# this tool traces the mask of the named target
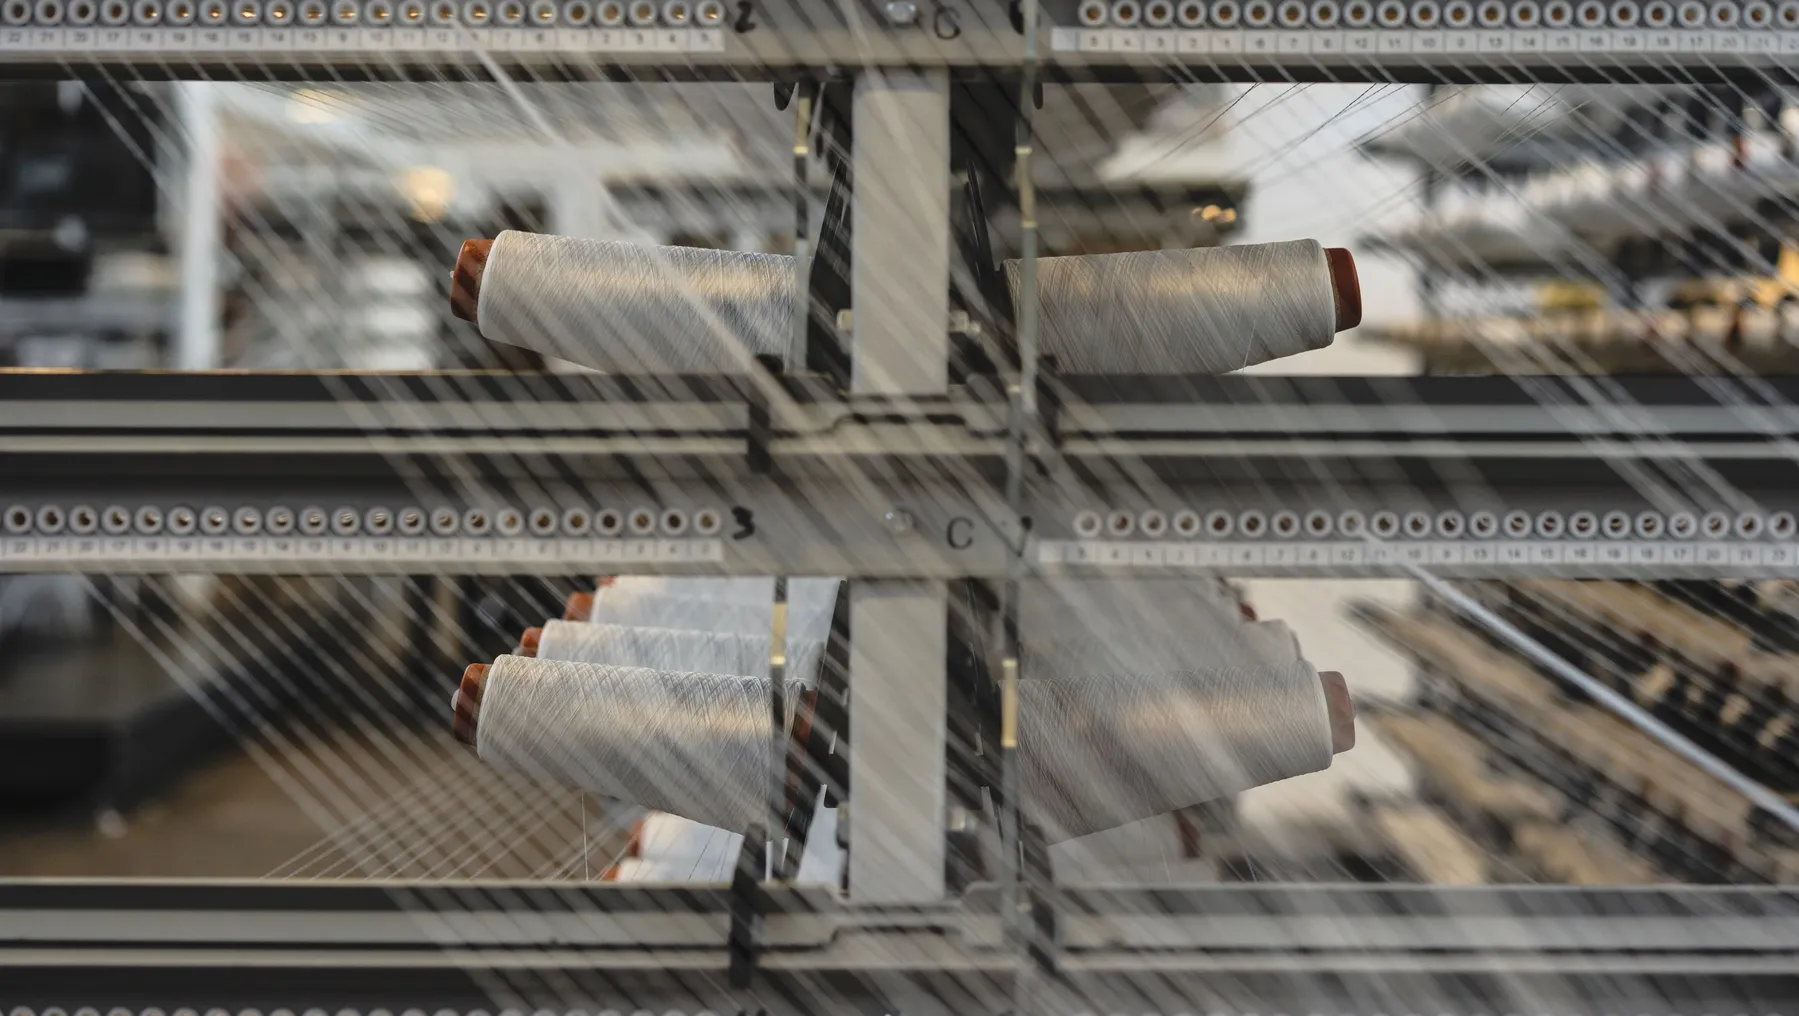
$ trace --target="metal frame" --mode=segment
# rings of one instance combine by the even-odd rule
[[[1017,957],[1004,945],[994,888],[976,887],[954,905],[896,910],[847,906],[827,891],[769,887],[766,948],[752,986],[734,990],[725,983],[730,900],[722,888],[491,884],[71,883],[0,882],[0,976],[11,1004],[142,1005],[573,1006],[691,1012],[965,1012],[1005,1008]],[[1032,985],[1034,1011],[1565,1013],[1787,1012],[1799,997],[1799,897],[1785,890],[1733,888],[1374,887],[1320,886],[1062,890],[1055,971]]]
[[[947,675],[947,592],[943,582],[872,581],[851,584],[849,709],[853,733],[849,748],[850,792],[848,807],[840,810],[839,822],[849,821],[853,847],[848,856],[849,897],[858,905],[875,906],[932,903],[943,899],[948,811],[946,795]]]
[[[946,74],[874,73],[857,77],[852,101],[855,142],[852,147],[852,233],[851,288],[853,295],[851,392],[858,395],[938,395],[948,387],[950,266],[950,97]]]
[[[0,375],[0,456],[11,506],[156,506],[354,509],[486,510],[490,532],[191,534],[3,532],[10,509],[0,504],[0,569],[4,570],[481,573],[610,570],[948,579],[1005,575],[1003,481],[1007,431],[1005,404],[975,385],[920,398],[846,397],[788,379],[764,429],[751,427],[752,387],[741,379],[623,379],[475,374],[377,375],[89,375]],[[1799,431],[1799,381],[1762,380],[1753,414],[1731,402],[1748,394],[1703,378],[1623,378],[1593,392],[1576,378],[1060,378],[1056,436],[1063,469],[1025,485],[1032,565],[1047,572],[1399,575],[1420,564],[1449,575],[1746,576],[1795,574],[1796,537],[1774,523],[1799,508],[1799,468],[1787,444]],[[1733,486],[1743,501],[1682,502],[1695,518],[1725,512],[1724,532],[1541,536],[1539,516],[1673,511],[1658,498],[1701,464]],[[616,514],[619,532],[500,531],[507,505],[525,522],[539,509]],[[1528,513],[1533,530],[1476,536],[1469,527],[1478,512]],[[1275,529],[1316,512],[1331,520],[1329,533]],[[1181,531],[1200,521],[1225,512],[1233,532]],[[1736,528],[1743,503],[1758,505],[1759,531]],[[1377,540],[1338,529],[1346,513],[1359,516]],[[524,477],[502,467],[533,452],[544,456]],[[1114,473],[1120,456],[1139,464],[1126,486]],[[907,462],[929,467],[931,479],[902,479]],[[897,505],[911,520],[897,531],[887,514]],[[1235,529],[1258,512],[1260,536]],[[1160,521],[1159,535],[1139,527],[1147,511]]]
[[[146,77],[315,79],[324,76],[402,79],[452,72],[487,80],[494,73],[586,79],[628,78],[647,74],[730,80],[784,80],[837,75],[845,68],[940,69],[971,77],[1016,73],[1028,59],[1015,7],[1000,0],[934,0],[928,5],[839,4],[830,0],[758,0],[728,4],[720,22],[679,25],[469,27],[461,23],[412,27],[231,25],[217,27],[0,25],[0,64],[13,74],[67,74],[69,66],[89,65]],[[1507,25],[1456,29],[1413,25],[1320,28],[1271,22],[1264,27],[1152,28],[1085,22],[1074,0],[1045,2],[1046,69],[1060,78],[1139,78],[1176,69],[1187,78],[1340,81],[1689,81],[1786,75],[1799,48],[1799,32],[1712,25],[1548,30]]]
[[[950,94],[945,74],[874,73],[858,76],[853,91],[851,285],[853,318],[850,392],[903,406],[910,397],[941,398],[948,386],[950,358]],[[855,847],[848,857],[848,886],[851,899],[862,905],[928,904],[943,899],[946,824],[947,592],[943,582],[856,582],[850,589],[850,795]],[[894,505],[882,513],[895,544],[909,536],[908,509]],[[879,503],[863,501],[862,518]]]

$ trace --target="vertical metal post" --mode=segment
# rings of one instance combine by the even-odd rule
[[[923,904],[943,899],[946,852],[947,587],[941,582],[858,581],[851,588],[849,896],[860,904]],[[896,73],[864,76],[853,92],[852,392],[864,395],[936,395],[947,389],[949,344],[950,174],[949,85],[942,73]]]
[[[775,578],[769,653],[772,721],[770,809],[767,871],[774,876],[785,869],[784,861],[786,816],[786,768],[789,740],[787,721],[785,678],[788,611],[788,580],[784,575]]]
[[[944,895],[946,798],[947,588],[942,582],[859,582],[851,587],[850,708],[853,735],[850,741],[850,811],[849,894],[857,904],[919,904],[940,901]]]
[[[1442,310],[1438,280],[1439,272],[1431,270],[1428,266],[1417,273],[1416,283],[1421,309],[1428,320],[1441,316]],[[1434,165],[1424,167],[1420,175],[1420,191],[1421,205],[1426,212],[1436,212],[1445,182],[1444,173]],[[1437,99],[1440,87],[1434,84],[1425,84],[1423,107],[1429,109]]]
[[[892,73],[858,78],[853,95],[853,322],[852,391],[861,394],[938,394],[948,386],[948,351],[950,227],[949,91],[947,77],[940,73]]]
[[[1034,147],[1032,111],[1036,100],[1039,35],[1039,0],[1023,0],[1021,10],[1025,39],[1015,145],[1015,168],[1020,212],[1021,276],[1017,305],[1019,373],[1009,390],[1010,408],[1006,482],[1008,562],[1000,609],[1002,660],[1001,717],[1001,896],[1003,927],[1008,941],[1022,952],[1013,987],[1013,1009],[1021,1016],[1029,1011],[1030,968],[1021,958],[1026,946],[1020,897],[1021,867],[1024,862],[1020,831],[1021,778],[1018,759],[1019,717],[1018,686],[1021,654],[1018,627],[1020,585],[1025,573],[1025,533],[1023,521],[1023,484],[1030,439],[1037,426],[1038,351],[1037,230],[1032,156]]]
[[[182,192],[177,241],[179,284],[179,313],[171,366],[180,370],[208,370],[222,366],[221,316],[222,302],[219,283],[219,265],[222,252],[221,163],[222,150],[213,82],[184,82],[176,85],[184,151],[185,185]]]

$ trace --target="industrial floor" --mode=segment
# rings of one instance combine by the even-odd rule
[[[260,877],[317,843],[323,831],[247,757],[236,752],[205,766],[164,794],[123,815],[111,811],[9,820],[0,839],[0,874],[9,877],[153,876],[172,877]]]
[[[595,802],[576,792],[497,775],[452,742],[446,730],[371,737],[348,731],[275,749],[265,743],[228,750],[129,812],[0,818],[0,877],[41,877],[556,878],[598,876],[623,850],[624,834],[606,825]],[[358,774],[377,755],[388,770],[373,779]]]

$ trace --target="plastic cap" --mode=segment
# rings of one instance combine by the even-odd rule
[[[1361,323],[1363,314],[1359,276],[1352,253],[1345,248],[1324,248],[1335,301],[1335,327],[1338,332],[1356,327]]]
[[[462,244],[452,275],[450,294],[451,312],[460,319],[472,322],[477,321],[479,297],[484,270],[494,242],[490,239],[469,239]]]

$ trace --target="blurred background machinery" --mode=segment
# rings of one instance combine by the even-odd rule
[[[1423,370],[1435,373],[1698,375],[1732,387],[1791,372],[1794,344],[1791,89],[1777,82],[1611,87],[1485,86],[1437,93],[1426,115],[1368,139],[1364,152],[1422,166],[1421,196],[1414,210],[1370,231],[1368,241],[1405,251],[1420,264],[1421,317],[1382,328],[1375,339],[1415,351]],[[1417,706],[1375,722],[1442,782],[1424,792],[1450,803],[1464,827],[1503,854],[1522,853],[1531,877],[1580,881],[1792,881],[1791,832],[1688,763],[1642,744],[1538,661],[1520,655],[1438,597],[1427,595],[1411,612],[1368,606],[1357,615],[1421,668]],[[1785,769],[1792,710],[1785,579],[1568,582],[1546,578],[1468,590],[1555,652],[1790,799],[1795,788]],[[1656,539],[1666,528],[1711,540],[1792,527],[1790,517],[1741,510],[1726,500],[1712,509],[1626,517],[1555,511],[1493,521],[1543,540],[1562,532],[1615,532],[1620,540]]]

